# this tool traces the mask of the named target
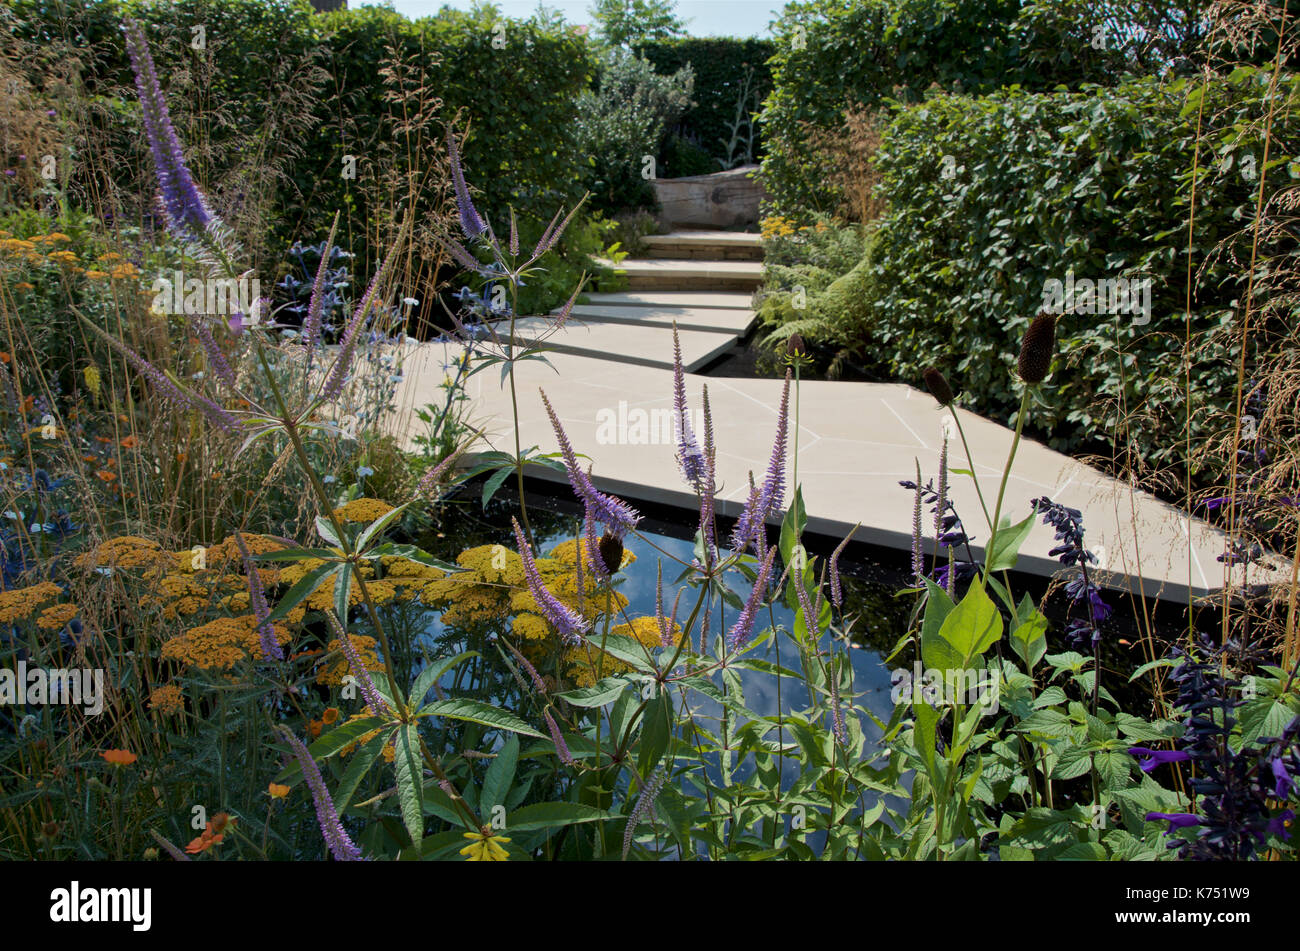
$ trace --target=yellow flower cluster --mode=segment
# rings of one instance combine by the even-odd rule
[[[62,603],[45,608],[41,613],[37,621],[38,628],[49,631],[56,631],[60,630],[77,616],[78,608],[75,603]]]
[[[607,654],[600,660],[603,652],[598,649],[599,637],[592,637],[589,644],[568,648],[564,657],[570,679],[578,686],[590,686],[596,683],[596,674],[598,665],[602,677],[624,672],[632,669],[630,665]],[[658,619],[652,616],[633,618],[630,622],[615,626],[610,629],[611,635],[633,638],[650,649],[662,646],[662,633]],[[674,623],[670,635],[679,642],[684,635],[680,625]]]
[[[164,715],[174,715],[182,712],[184,705],[184,696],[180,687],[174,684],[170,684],[156,688],[152,691],[149,698],[149,704],[150,708]]]
[[[264,659],[255,617],[251,614],[237,617],[224,617],[213,620],[171,638],[163,644],[160,655],[164,660],[173,660],[184,666],[191,666],[210,671],[228,671],[247,658]],[[292,638],[289,629],[277,621],[272,627],[276,642],[282,646]]]
[[[0,592],[0,623],[10,623],[31,618],[44,604],[59,597],[61,593],[59,586],[47,581],[32,586]]]
[[[804,227],[798,227],[794,220],[784,216],[777,215],[765,218],[760,222],[761,237],[765,239],[789,237],[808,229]]]
[[[323,668],[317,676],[317,682],[326,686],[341,686],[350,669],[346,656],[343,652],[341,640],[335,638],[328,643],[327,651],[337,658],[331,665]],[[373,637],[348,633],[348,637],[363,667],[369,671],[384,671],[384,665],[376,650],[377,641]]]
[[[351,523],[367,523],[375,521],[393,511],[394,507],[379,499],[363,497],[353,500],[334,510],[334,516],[343,521]]]
[[[93,569],[101,567],[118,568],[164,568],[170,565],[174,556],[164,551],[159,543],[136,536],[127,535],[108,539],[90,551],[78,556],[74,563],[83,569]]]

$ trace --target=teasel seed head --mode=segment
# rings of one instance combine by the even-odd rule
[[[929,391],[942,406],[950,406],[955,400],[955,396],[948,381],[942,372],[936,368],[932,367],[924,371],[923,378],[926,386]]]
[[[598,542],[598,550],[602,561],[608,574],[613,575],[621,568],[624,547],[621,539],[607,529]]]
[[[1055,315],[1044,312],[1034,318],[1024,336],[1018,361],[1018,371],[1021,378],[1028,384],[1038,384],[1049,374],[1055,345]]]

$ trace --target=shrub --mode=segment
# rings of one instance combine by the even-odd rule
[[[676,135],[702,149],[712,161],[701,172],[679,171],[666,155],[668,173],[675,177],[716,171],[754,162],[762,153],[762,142],[755,116],[771,89],[771,72],[766,63],[776,49],[768,40],[709,37],[675,39],[641,44],[637,49],[661,74],[670,74],[687,66],[692,68],[695,78],[694,94],[695,104],[682,115],[675,130]]]
[[[654,205],[654,194],[645,175],[647,158],[654,159],[660,151],[667,130],[688,107],[693,87],[693,71],[687,66],[668,77],[655,73],[649,61],[617,48],[609,52],[601,71],[598,88],[584,92],[580,98],[576,130],[579,152],[588,162],[587,182],[596,207],[610,212]]]
[[[1058,331],[1063,362],[1032,421],[1061,450],[1077,449],[1103,434],[1132,439],[1147,462],[1174,462],[1189,438],[1202,434],[1209,413],[1226,408],[1236,384],[1236,368],[1224,332],[1236,326],[1246,276],[1231,262],[1250,259],[1250,236],[1237,233],[1254,215],[1262,142],[1255,123],[1268,112],[1268,76],[1244,69],[1230,80],[1216,80],[1204,91],[1185,82],[1136,81],[1112,90],[1093,87],[1078,93],[1031,94],[1015,89],[977,100],[941,95],[913,108],[897,110],[877,157],[891,212],[880,222],[873,267],[874,292],[867,320],[857,328],[856,352],[882,354],[881,366],[902,379],[915,380],[938,359],[981,411],[1006,419],[1016,403],[1005,369],[1029,320],[1043,308],[1049,279],[1151,278],[1149,323],[1136,315],[1088,315],[1088,304],[1062,317]],[[1300,86],[1291,78],[1280,85],[1268,162],[1273,178],[1295,174],[1293,105]],[[1184,406],[1182,353],[1190,343],[1192,406]],[[1188,218],[1193,220],[1194,279],[1188,314]],[[1197,167],[1198,106],[1207,116]],[[1260,245],[1261,257],[1274,252],[1277,236]],[[1195,166],[1196,205],[1189,201]]]

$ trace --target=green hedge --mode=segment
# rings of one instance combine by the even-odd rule
[[[661,74],[671,74],[688,65],[693,67],[695,79],[694,94],[695,105],[680,121],[676,131],[678,136],[697,145],[714,161],[706,171],[718,171],[729,158],[734,164],[744,146],[727,152],[737,118],[737,105],[747,78],[749,85],[745,114],[750,117],[759,111],[759,106],[772,89],[771,71],[767,61],[777,49],[771,41],[758,39],[712,38],[683,38],[644,44],[637,49]],[[752,120],[754,136],[752,156],[761,157],[762,139],[758,123]],[[691,171],[674,169],[671,156],[665,156],[665,175],[674,177]],[[741,128],[741,135],[747,134],[748,128]]]
[[[507,225],[509,204],[520,213],[523,236],[537,236],[561,204],[571,206],[583,194],[572,136],[578,95],[588,84],[594,64],[587,39],[575,29],[539,19],[523,21],[500,18],[487,6],[469,13],[445,9],[435,16],[409,20],[388,9],[367,7],[318,15],[302,0],[12,0],[14,31],[27,39],[58,38],[69,44],[82,64],[86,92],[112,107],[98,113],[96,134],[138,159],[121,195],[148,194],[149,165],[132,99],[132,79],[118,26],[129,15],[144,21],[161,79],[201,183],[221,181],[253,152],[285,158],[269,214],[277,231],[267,250],[277,256],[293,239],[322,240],[336,211],[342,212],[340,237],[364,269],[375,256],[376,217],[387,210],[366,208],[361,187],[367,165],[401,157],[405,146],[391,119],[380,71],[387,47],[402,50],[425,68],[428,94],[442,100],[440,116],[470,130],[462,151],[468,179],[481,193],[479,206],[501,231]],[[287,72],[292,71],[304,94],[290,108],[295,126],[267,130],[269,92],[281,93]],[[192,26],[206,27],[207,53],[191,50]],[[357,156],[357,179],[343,178],[341,161],[346,154]]]
[[[763,165],[765,185],[776,212],[806,218],[809,211],[833,212],[837,200],[827,187],[816,155],[810,152],[802,123],[833,130],[849,106],[875,107],[889,99],[917,103],[931,87],[975,96],[1015,85],[1036,92],[1091,83],[1113,85],[1128,75],[1150,75],[1167,68],[1189,69],[1186,58],[1201,38],[1196,13],[1208,5],[1206,0],[846,0],[798,0],[787,5],[774,27],[776,53],[771,61],[772,87],[761,118],[767,150]],[[1120,40],[1118,24],[1147,27],[1154,39],[1145,46]]]
[[[1059,322],[1060,359],[1031,425],[1060,450],[1086,448],[1088,437],[1105,440],[1116,434],[1113,405],[1121,405],[1141,454],[1151,463],[1175,462],[1186,441],[1187,414],[1182,389],[1190,195],[1201,92],[1183,79],[1169,85],[1141,79],[1114,89],[1088,88],[1077,93],[1033,94],[1013,90],[978,99],[943,95],[897,112],[876,158],[891,207],[875,234],[869,315],[858,329],[857,354],[884,355],[884,370],[903,380],[920,381],[924,368],[937,363],[967,395],[967,406],[996,417],[1009,418],[1018,401],[1011,372],[1023,330],[1043,305],[1047,279],[1152,277],[1150,322],[1128,316],[1066,315]],[[1245,276],[1250,237],[1237,234],[1253,217],[1263,150],[1257,124],[1267,111],[1267,75],[1243,69],[1230,80],[1216,80],[1206,95],[1191,256],[1197,273],[1192,304],[1192,439],[1204,435],[1216,411],[1228,410],[1236,381],[1235,325]],[[1296,155],[1300,79],[1283,83],[1270,145],[1269,194],[1300,176]],[[1278,252],[1265,242],[1260,248],[1261,262]]]

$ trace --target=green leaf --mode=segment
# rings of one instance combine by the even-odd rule
[[[309,751],[316,760],[327,758],[367,733],[384,726],[390,722],[377,715],[349,721],[340,725],[317,739],[310,745]]]
[[[509,467],[503,467],[499,469],[485,481],[482,491],[482,508],[486,509],[492,497],[514,471],[514,467],[512,463]]]
[[[628,686],[629,681],[621,677],[606,677],[596,684],[556,695],[574,706],[585,708],[601,707],[620,696]]]
[[[322,584],[327,582],[328,577],[343,566],[340,562],[331,562],[313,569],[296,582],[280,599],[268,617],[271,622],[277,621],[284,617],[304,600]]]
[[[506,820],[506,831],[513,833],[560,827],[612,818],[608,812],[589,805],[567,802],[536,803],[517,810],[509,815]]]
[[[1034,525],[1037,517],[1037,508],[1029,516],[1014,525],[1004,516],[992,543],[987,559],[986,573],[1013,569],[1017,561],[1019,551]]]
[[[997,642],[1003,632],[1003,622],[1000,614],[977,578],[971,584],[962,600],[945,619],[939,631],[939,637],[948,643],[961,659],[961,668],[968,667],[973,659],[981,655]]]
[[[319,535],[332,546],[341,547],[342,543],[335,531],[332,523],[327,519],[321,516],[317,516],[315,520],[316,529]]]
[[[473,722],[493,728],[510,731],[531,737],[544,738],[542,734],[517,717],[489,704],[469,699],[450,699],[431,702],[419,710],[417,717],[436,716]]]
[[[520,743],[517,735],[511,734],[496,755],[486,773],[479,797],[480,807],[483,812],[490,812],[494,806],[504,806],[509,789],[514,780],[519,754]]]
[[[1046,652],[1047,648],[1046,634],[1048,627],[1048,619],[1036,609],[1030,618],[1018,624],[1010,634],[1010,646],[1026,665],[1026,669],[1032,673],[1033,668]]]
[[[356,542],[356,550],[365,551],[370,541],[387,527],[400,517],[405,510],[411,503],[409,502],[395,508],[367,526]]]
[[[382,751],[386,743],[386,738],[381,735],[375,737],[357,750],[349,759],[347,768],[334,793],[334,804],[337,811],[341,814],[348,808],[358,786]]]
[[[418,847],[423,839],[423,813],[422,800],[423,778],[419,755],[419,737],[417,723],[408,723],[398,729],[394,738],[395,752],[395,768],[399,801],[405,825],[413,843]]]
[[[670,693],[666,690],[658,690],[654,699],[648,702],[643,714],[637,761],[638,773],[644,777],[648,777],[664,755],[671,739],[673,726],[673,707]]]
[[[410,703],[417,706],[423,703],[426,696],[433,687],[446,671],[473,657],[480,656],[478,651],[466,651],[437,663],[431,662],[427,663],[414,683],[410,696]]]

